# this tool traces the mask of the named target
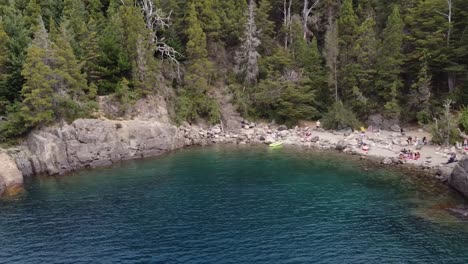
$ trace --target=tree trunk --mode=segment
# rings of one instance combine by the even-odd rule
[[[468,140],[468,135],[464,133],[458,128],[459,134],[461,137]]]
[[[335,92],[335,98],[337,102],[339,99],[338,92],[338,88],[337,73],[337,66],[335,62],[334,69],[334,76]]]
[[[303,38],[307,40],[309,34],[310,36],[311,32],[308,28],[308,21],[310,14],[319,2],[321,0],[316,0],[309,8],[309,0],[304,0],[304,4],[302,13],[303,17]]]
[[[447,0],[448,11],[447,16],[448,21],[447,40],[447,48],[450,48],[451,35],[452,31],[452,26],[453,0]],[[448,73],[448,88],[450,92],[453,91],[455,83],[454,78],[455,80],[453,73]]]

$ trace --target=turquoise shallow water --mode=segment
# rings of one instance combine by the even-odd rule
[[[83,171],[64,177],[40,177],[30,180],[21,194],[0,200],[0,263],[468,263],[468,232],[465,224],[448,215],[443,206],[461,202],[456,194],[429,184],[421,186],[421,181],[395,172],[385,171],[346,161],[344,156],[332,157],[317,153],[303,153],[285,149],[273,150],[262,148],[230,148],[217,147],[183,150],[154,159],[131,162],[110,168]]]

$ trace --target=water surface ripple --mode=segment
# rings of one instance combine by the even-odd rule
[[[0,200],[0,263],[282,263],[468,263],[468,233],[463,222],[459,223],[441,210],[436,210],[438,204],[458,201],[454,193],[441,193],[397,173],[374,169],[365,172],[359,165],[319,154],[283,150],[243,149],[217,147],[185,150],[154,159],[131,162],[110,168],[84,171],[63,177],[40,177],[30,180],[21,195]]]

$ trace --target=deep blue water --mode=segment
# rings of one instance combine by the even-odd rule
[[[20,195],[0,199],[0,263],[468,263],[468,225],[452,217],[443,209],[444,205],[461,202],[456,194],[413,177],[370,167],[366,170],[362,164],[345,161],[344,156],[332,157],[321,154],[259,148],[231,148],[216,147],[183,150],[154,159],[131,162],[109,168],[83,171],[63,177],[39,177],[30,180]]]

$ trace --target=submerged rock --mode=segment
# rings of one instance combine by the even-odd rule
[[[384,165],[389,165],[393,164],[393,160],[391,158],[387,157],[385,158],[380,162]]]
[[[447,209],[449,212],[456,216],[465,220],[468,219],[468,208],[466,207],[460,206],[462,207],[452,208]]]

